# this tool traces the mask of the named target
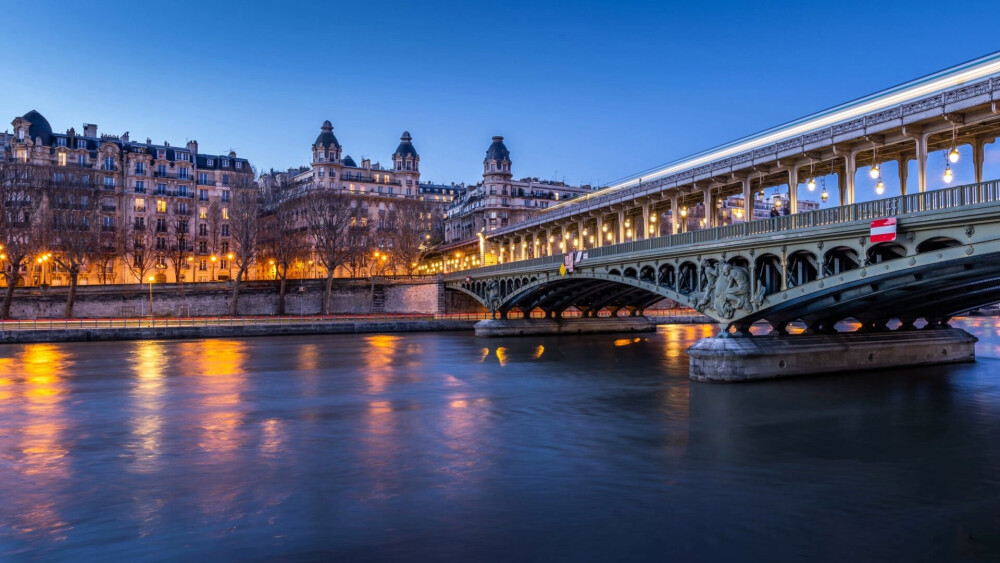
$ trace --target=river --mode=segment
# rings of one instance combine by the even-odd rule
[[[1000,320],[985,318],[955,322],[981,338],[976,364],[806,378],[744,385],[699,384],[688,381],[686,347],[713,330],[708,326],[665,326],[656,334],[490,339],[455,333],[286,337],[220,340],[8,345],[0,346],[0,561],[61,561],[370,561],[941,561],[1000,552]]]

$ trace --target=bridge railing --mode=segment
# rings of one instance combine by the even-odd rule
[[[589,258],[596,258],[701,243],[706,243],[829,225],[839,224],[862,220],[871,220],[913,213],[1000,202],[1000,179],[919,193],[906,195],[753,221],[598,247],[587,250]],[[500,264],[474,270],[479,275],[560,263],[564,260],[561,254]]]

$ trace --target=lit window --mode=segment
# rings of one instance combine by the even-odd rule
[[[207,217],[207,207],[203,206],[199,206],[199,218],[202,219],[206,219]]]
[[[61,166],[66,166],[67,162],[67,157],[66,153],[62,152],[61,152],[59,153],[58,154],[58,165]]]
[[[158,213],[166,213],[166,209],[167,205],[165,200],[157,200],[156,203],[156,208]]]
[[[145,212],[145,205],[144,198],[135,198],[134,203],[134,210],[137,212]]]
[[[28,154],[26,150],[24,149],[19,149],[16,156],[19,161],[23,162],[27,162],[28,158]]]
[[[223,207],[221,208],[222,212],[222,219],[224,220],[228,220],[229,218],[228,209],[227,207]]]

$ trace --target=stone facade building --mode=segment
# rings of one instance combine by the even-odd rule
[[[127,132],[120,136],[99,134],[96,124],[84,124],[81,132],[72,127],[64,133],[56,133],[44,116],[35,110],[12,120],[13,132],[0,133],[0,160],[29,163],[49,171],[53,192],[64,182],[100,187],[100,224],[89,227],[123,237],[121,257],[98,267],[92,262],[79,276],[79,284],[146,282],[148,275],[158,282],[227,280],[232,268],[229,255],[230,236],[229,207],[233,186],[246,186],[254,174],[249,162],[232,152],[222,155],[200,153],[197,141],[189,141],[184,146],[132,141]],[[52,261],[34,260],[18,282],[27,285],[65,285],[68,275]]]
[[[510,153],[501,136],[494,136],[483,161],[483,182],[469,187],[464,194],[454,200],[449,207],[444,229],[445,244],[475,242],[479,233],[487,234],[493,230],[515,224],[532,217],[552,205],[592,191],[590,186],[569,186],[561,182],[539,180],[535,178],[513,179]]]

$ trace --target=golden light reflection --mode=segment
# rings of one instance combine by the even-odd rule
[[[135,383],[131,393],[134,405],[134,413],[130,421],[133,438],[127,446],[134,455],[132,470],[141,473],[151,473],[159,469],[163,420],[162,416],[164,388],[163,358],[165,351],[162,343],[154,341],[141,341],[136,343],[130,362],[135,376]]]
[[[482,446],[479,441],[486,433],[485,425],[491,420],[488,414],[491,404],[488,398],[471,398],[461,393],[448,396],[448,408],[443,411],[442,431],[446,452],[442,457],[439,472],[460,483],[459,489],[465,492],[474,488],[489,461],[489,457],[484,455]],[[445,492],[452,490],[446,484]]]
[[[483,363],[487,359],[490,354],[490,349],[485,347],[481,349],[481,354],[480,363]]]
[[[507,364],[508,358],[507,352],[507,348],[503,347],[498,347],[496,350],[496,355],[501,366],[505,366]]]
[[[308,344],[303,344],[299,346],[299,353],[297,357],[298,362],[297,367],[298,370],[309,371],[317,369],[319,354],[319,347],[315,344],[310,343]]]
[[[541,358],[544,353],[545,349],[544,345],[539,345],[536,349],[532,359],[536,360]]]
[[[612,343],[617,347],[621,347],[630,345],[634,342],[630,339],[617,339]]]
[[[262,422],[262,439],[260,447],[261,454],[265,457],[273,458],[282,452],[285,439],[283,426],[283,422],[277,419],[271,418]]]
[[[393,373],[392,364],[397,353],[397,348],[401,339],[397,336],[376,334],[367,336],[363,339],[368,346],[361,347],[364,351],[365,368],[364,376],[368,385],[368,393],[377,394],[384,391]]]
[[[246,343],[238,340],[205,340],[178,344],[179,367],[181,372],[191,374],[201,406],[200,432],[198,446],[207,452],[222,455],[216,461],[222,462],[231,458],[230,454],[239,448],[243,436],[238,432],[242,419],[241,394],[245,386]]]
[[[63,541],[69,528],[52,499],[51,492],[69,477],[68,450],[64,440],[66,421],[63,404],[67,390],[64,377],[69,358],[59,347],[48,344],[26,345],[16,362],[21,372],[20,387],[25,424],[20,429],[18,448],[20,454],[11,466],[19,474],[28,478],[24,491],[20,497],[25,505],[12,507],[15,517],[11,527],[23,535],[42,536],[51,541]],[[5,477],[5,482],[11,487],[13,480]]]

